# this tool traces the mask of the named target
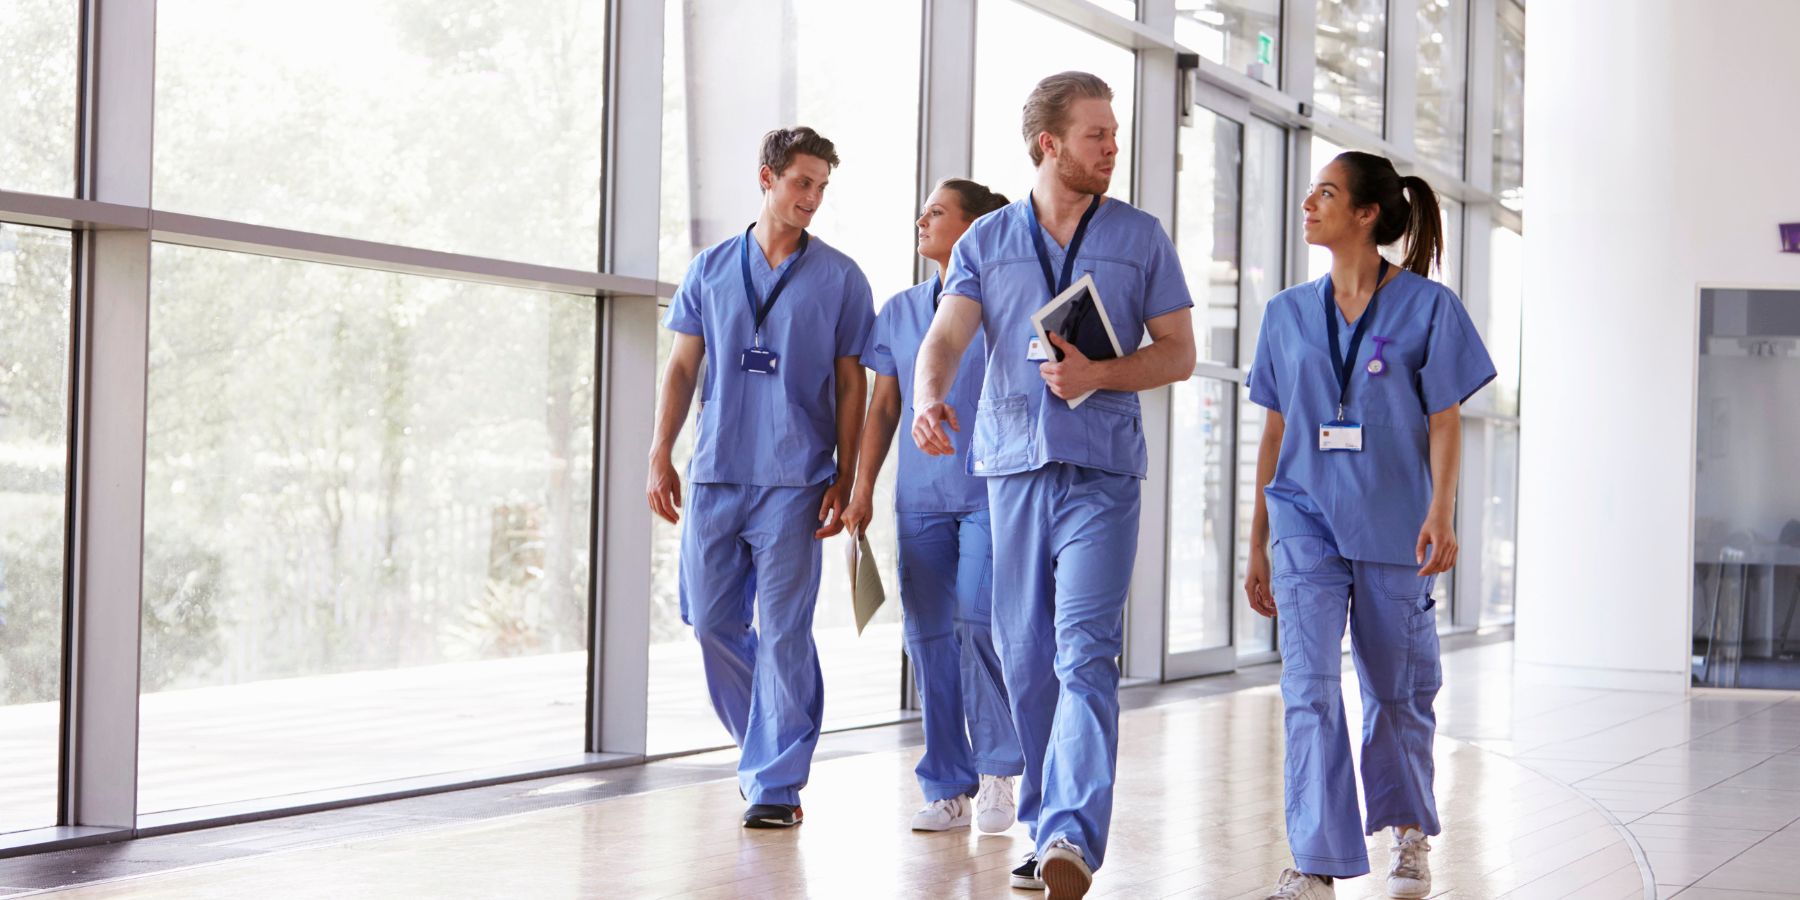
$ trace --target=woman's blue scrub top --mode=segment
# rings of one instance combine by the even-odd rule
[[[915,364],[935,312],[934,289],[938,281],[935,276],[892,297],[881,308],[862,357],[863,365],[881,375],[897,378],[901,399],[901,431],[909,430],[913,412]],[[925,454],[905,432],[899,441],[895,504],[899,512],[971,512],[988,508],[986,482],[969,474],[961,456],[939,457]],[[985,341],[979,333],[964,353],[946,402],[954,409],[959,423],[968,428],[975,421],[985,370]]]
[[[1248,383],[1251,402],[1283,414],[1285,431],[1275,476],[1264,492],[1274,540],[1312,534],[1333,539],[1344,559],[1416,566],[1416,542],[1431,502],[1432,488],[1428,442],[1428,416],[1462,403],[1496,376],[1494,365],[1462,302],[1447,286],[1405,270],[1379,290],[1367,332],[1352,369],[1344,418],[1363,425],[1363,450],[1355,452],[1328,452],[1318,449],[1319,427],[1337,417],[1338,386],[1328,342],[1327,314],[1338,318],[1340,352],[1347,351],[1352,328],[1333,302],[1329,276],[1282,291],[1268,303]],[[1366,366],[1377,350],[1377,337],[1387,339],[1381,352],[1386,371],[1372,376]]]

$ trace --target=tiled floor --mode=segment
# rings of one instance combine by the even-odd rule
[[[65,887],[73,897],[665,897],[1033,897],[1006,888],[1006,871],[1026,849],[1025,835],[913,834],[904,825],[918,798],[909,772],[918,755],[918,727],[912,724],[826,736],[806,799],[808,823],[793,832],[746,832],[735,825],[741,805],[729,776],[732,753],[717,753],[586,775],[444,795],[0,862],[0,883],[13,891]],[[1432,854],[1437,896],[1461,900],[1553,898],[1731,900],[1800,896],[1789,884],[1800,873],[1800,700],[1786,695],[1660,695],[1512,685],[1508,642],[1471,646],[1446,654],[1447,684],[1439,705],[1438,794],[1447,829]],[[1280,703],[1271,666],[1229,676],[1128,691],[1112,850],[1090,897],[1259,898],[1288,859],[1281,828]],[[1376,878],[1338,882],[1342,899],[1381,896]],[[1385,865],[1386,839],[1370,840],[1372,864]]]

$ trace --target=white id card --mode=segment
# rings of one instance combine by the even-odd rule
[[[1345,451],[1360,452],[1363,448],[1363,427],[1358,423],[1335,421],[1323,424],[1319,428],[1319,450],[1324,451]]]
[[[1027,356],[1027,361],[1048,361],[1050,358],[1041,340],[1035,337],[1029,341]]]

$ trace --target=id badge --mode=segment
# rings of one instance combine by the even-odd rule
[[[1360,452],[1363,448],[1363,427],[1358,423],[1336,420],[1319,426],[1319,450],[1324,451],[1337,451]]]
[[[760,374],[776,374],[779,360],[779,355],[770,350],[758,347],[754,347],[744,350],[741,359],[741,367],[743,371]]]
[[[1028,345],[1028,349],[1026,359],[1029,361],[1049,361],[1049,356],[1042,342],[1038,338],[1032,337]]]

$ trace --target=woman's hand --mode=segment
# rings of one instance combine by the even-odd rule
[[[1453,526],[1453,510],[1434,510],[1427,518],[1419,534],[1416,547],[1416,560],[1422,565],[1417,574],[1422,577],[1440,574],[1447,571],[1454,566],[1458,553],[1458,545]]]
[[[1249,604],[1254,611],[1265,617],[1272,618],[1276,617],[1276,606],[1271,590],[1271,567],[1266,548],[1259,546],[1251,546],[1248,563],[1248,572],[1244,585]]]

